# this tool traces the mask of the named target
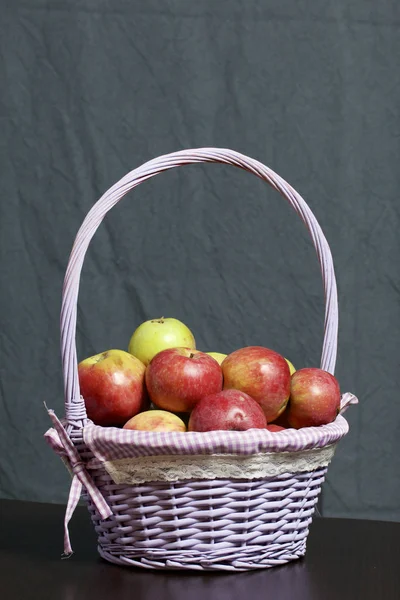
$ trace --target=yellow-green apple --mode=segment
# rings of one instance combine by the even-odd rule
[[[237,389],[246,393],[259,403],[263,410],[268,422],[273,421],[284,411],[290,395],[290,372],[289,367],[284,357],[272,350],[258,346],[250,346],[235,351],[227,356],[222,365],[224,380],[224,389]]]
[[[238,431],[243,431],[254,428],[261,429],[265,429],[267,425],[265,416],[259,404],[247,394],[238,390],[231,389],[212,394],[203,398],[197,403],[190,416],[188,427],[189,431],[203,432],[219,430]]]
[[[295,367],[294,366],[291,362],[291,361],[286,358],[285,359],[288,364],[290,371],[290,375],[293,375],[296,371]]]
[[[188,348],[172,348],[160,352],[155,356],[147,367],[145,376],[147,388],[152,402],[160,408],[174,412],[186,413],[191,411],[198,401],[205,396],[222,390],[223,379],[221,367],[213,358],[202,352]]]
[[[291,382],[291,394],[288,412],[288,421],[291,427],[297,428],[312,426],[318,426],[330,423],[335,420],[340,408],[340,389],[338,381],[334,376],[327,372],[317,368],[305,368],[297,371],[292,377]]]
[[[205,353],[207,354],[213,358],[221,365],[224,360],[227,356],[226,354],[215,352],[209,352]]]
[[[178,416],[170,412],[161,410],[149,410],[140,413],[131,418],[124,426],[123,429],[160,432],[186,432],[186,425]]]
[[[113,426],[123,425],[127,420],[147,407],[148,401],[145,386],[145,367],[142,362],[130,354],[121,350],[112,349],[85,359],[79,363],[78,368],[80,388],[85,403],[88,416],[96,425]]]
[[[274,423],[272,424],[268,424],[266,428],[268,430],[272,432],[276,432],[285,430],[285,427],[280,426]]]
[[[196,349],[195,339],[191,331],[185,324],[178,320],[173,318],[163,318],[150,320],[143,323],[135,330],[130,340],[128,350],[132,355],[138,358],[141,362],[147,366],[156,354],[166,349],[178,347],[185,347],[192,349]]]

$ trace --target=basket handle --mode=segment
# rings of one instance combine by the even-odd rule
[[[180,151],[161,156],[147,162],[130,172],[105,192],[88,213],[76,236],[67,267],[63,288],[61,316],[61,348],[64,382],[66,417],[70,424],[80,428],[87,418],[84,401],[80,394],[77,365],[76,336],[77,304],[81,271],[86,252],[91,240],[106,214],[126,193],[144,181],[160,173],[179,166],[197,163],[218,163],[227,164],[241,168],[255,175],[269,184],[286,198],[301,218],[309,230],[321,266],[325,297],[325,313],[324,336],[321,361],[321,368],[333,374],[337,354],[338,315],[337,288],[331,252],[326,239],[314,215],[302,197],[285,181],[273,171],[258,161],[232,150],[215,148],[200,148]]]

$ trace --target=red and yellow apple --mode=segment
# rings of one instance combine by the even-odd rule
[[[274,423],[272,424],[267,425],[266,429],[270,431],[271,432],[275,432],[284,431],[285,429],[285,427],[280,426]]]
[[[209,352],[205,353],[207,354],[213,358],[221,365],[224,360],[227,356],[226,354],[215,352]]]
[[[146,370],[145,378],[148,392],[154,405],[168,411],[185,413],[191,411],[199,400],[208,395],[222,390],[223,379],[221,367],[213,358],[202,352],[188,348],[171,348],[158,353],[152,360]]]
[[[231,389],[212,394],[203,398],[197,403],[190,416],[188,428],[189,431],[203,432],[219,430],[238,431],[243,431],[254,428],[265,429],[267,425],[267,422],[263,411],[258,403],[245,393],[240,391]]]
[[[290,374],[291,376],[296,372],[296,368],[294,366],[291,361],[286,358],[285,359],[288,365],[290,370]]]
[[[186,432],[186,425],[178,416],[170,412],[161,410],[149,410],[140,413],[131,418],[124,426],[123,429],[143,431],[164,432]]]
[[[178,320],[173,318],[162,318],[150,320],[143,323],[135,330],[130,340],[128,349],[129,353],[138,358],[141,362],[147,366],[156,354],[166,349],[177,347],[186,347],[190,349],[195,349],[196,347],[194,336],[190,330],[185,324]]]
[[[146,408],[148,403],[145,385],[145,367],[141,361],[125,351],[113,349],[88,358],[80,362],[78,366],[80,389],[85,402],[88,417],[97,425],[114,426],[123,425],[130,418]]]
[[[272,350],[258,346],[250,346],[235,351],[227,356],[222,365],[224,380],[224,389],[236,389],[244,392],[249,395],[260,404],[268,422],[273,421],[284,411],[290,395],[290,372],[288,364],[284,357]]]
[[[340,388],[338,382],[334,376],[327,372],[317,368],[305,368],[297,371],[292,377],[291,382],[291,394],[287,418],[291,427],[298,429],[302,427],[317,426],[327,424],[335,420],[340,408]]]

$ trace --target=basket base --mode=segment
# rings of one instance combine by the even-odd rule
[[[229,550],[225,550],[198,552],[190,551],[186,552],[166,551],[139,551],[133,548],[125,547],[122,555],[120,546],[113,551],[111,547],[107,550],[98,545],[98,552],[103,559],[114,564],[148,569],[167,570],[212,571],[228,571],[235,572],[269,568],[285,564],[304,556],[306,551],[306,539],[282,544],[272,544],[265,546],[244,546],[243,549],[237,548]]]
[[[270,478],[245,480],[239,479],[187,480],[176,482],[151,482],[129,487],[112,482],[108,474],[101,471],[94,478],[113,512],[108,519],[102,520],[90,498],[85,496],[98,539],[98,550],[101,557],[114,564],[160,570],[215,571],[235,572],[267,568],[281,565],[304,556],[309,529],[327,466],[308,472],[280,474]]]

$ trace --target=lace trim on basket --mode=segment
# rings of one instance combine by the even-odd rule
[[[138,484],[152,481],[168,481],[212,479],[256,479],[270,477],[287,473],[296,473],[313,471],[318,468],[328,466],[335,452],[336,443],[325,447],[297,452],[289,452],[258,454],[249,456],[231,455],[163,455],[128,458],[107,461],[103,463],[106,470],[116,484]]]

